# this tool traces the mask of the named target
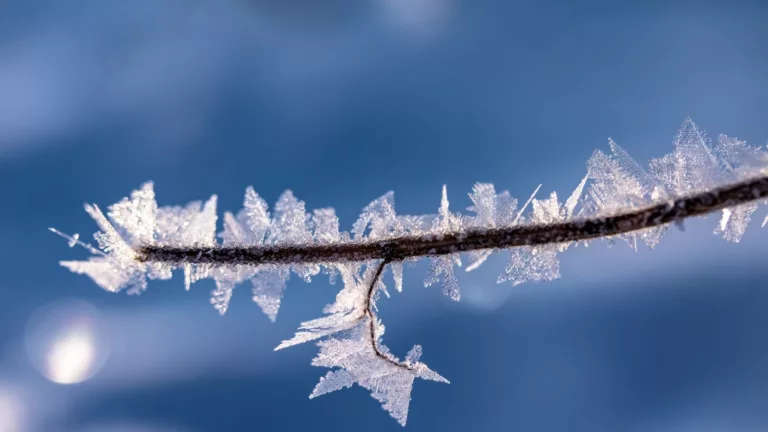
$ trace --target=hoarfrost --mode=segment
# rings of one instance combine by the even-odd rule
[[[414,379],[418,378],[445,383],[450,382],[419,361],[423,349],[416,344],[407,355],[405,361],[401,362],[381,343],[381,336],[384,332],[384,326],[378,321],[374,322],[375,333],[379,336],[376,341],[372,341],[368,317],[355,327],[346,333],[339,334],[319,342],[320,351],[312,361],[312,365],[329,368],[340,368],[330,372],[322,377],[310,395],[310,399],[357,384],[371,392],[371,396],[382,404],[382,408],[388,412],[401,426],[406,425]],[[378,346],[381,356],[371,349],[372,342]]]
[[[337,295],[334,303],[326,306],[323,311],[326,316],[301,323],[299,329],[293,337],[280,343],[274,350],[278,350],[313,340],[352,328],[358,324],[365,314],[367,295],[367,291],[373,277],[376,266],[370,263],[362,276],[360,274],[361,265],[353,263],[346,263],[337,265],[344,286]]]
[[[589,218],[599,218],[671,201],[677,197],[768,174],[766,152],[726,135],[719,136],[715,147],[689,117],[675,136],[673,152],[651,161],[648,171],[632,159],[623,148],[610,138],[608,154],[597,149],[587,162],[587,173],[563,204],[554,192],[544,199],[537,199],[540,184],[519,209],[517,200],[506,191],[498,193],[491,183],[476,183],[469,195],[468,215],[451,212],[445,185],[437,215],[398,215],[395,211],[394,194],[389,192],[365,206],[350,232],[340,231],[339,219],[332,208],[321,208],[308,213],[304,203],[287,190],[279,197],[271,215],[267,203],[249,186],[245,191],[242,209],[235,214],[225,211],[217,243],[216,196],[182,206],[158,207],[151,181],[107,209],[106,216],[97,205],[85,204],[85,211],[97,222],[96,247],[52,228],[53,232],[65,238],[70,246],[79,245],[92,255],[85,261],[60,261],[69,271],[89,276],[97,285],[111,292],[141,293],[146,289],[148,279],[169,279],[174,269],[183,270],[186,289],[197,280],[209,278],[216,284],[209,301],[221,315],[227,311],[236,285],[250,281],[253,299],[272,322],[276,319],[291,272],[308,282],[322,271],[333,282],[340,278],[343,284],[334,301],[323,309],[323,316],[301,323],[294,336],[278,344],[276,350],[319,339],[320,352],[311,364],[334,369],[319,381],[310,398],[357,384],[371,391],[371,395],[402,425],[406,423],[414,378],[448,382],[419,361],[422,349],[417,344],[401,362],[381,343],[384,327],[375,315],[380,293],[388,294],[380,276],[386,267],[391,268],[395,291],[403,291],[403,263],[414,258],[401,252],[365,262],[354,257],[330,257],[327,262],[305,262],[301,254],[281,264],[248,265],[245,258],[215,266],[198,260],[218,247],[279,249],[284,246],[332,248],[336,245],[356,245],[373,247],[404,236],[415,236],[437,242],[475,233],[527,225],[538,227]],[[547,281],[560,277],[559,255],[576,243],[564,243],[510,248],[510,260],[498,282],[510,281],[513,286],[528,282]],[[445,294],[458,301],[460,293],[455,271],[462,263],[460,255],[452,250],[443,255],[432,254],[425,286],[441,282]],[[724,209],[714,232],[730,242],[740,242],[759,203],[755,202]],[[186,258],[174,264],[147,261],[142,248],[153,246],[190,249],[198,258]],[[654,248],[667,230],[666,225],[615,236],[637,249],[638,240]],[[484,263],[493,249],[468,252],[466,271],[474,270]]]
[[[517,200],[510,195],[507,190],[497,194],[493,185],[488,183],[476,183],[472,191],[469,195],[473,205],[466,210],[475,212],[475,216],[467,219],[467,224],[474,228],[485,228],[487,229],[514,225],[517,211]],[[466,268],[468,272],[476,269],[482,265],[491,254],[493,250],[482,250],[468,253],[469,263]]]
[[[440,281],[443,283],[443,293],[455,301],[460,301],[460,289],[454,271],[454,266],[461,266],[462,262],[459,254],[451,254],[449,255],[432,257],[428,275],[424,282],[426,287],[428,287]],[[442,196],[438,216],[434,219],[430,233],[438,237],[448,234],[461,232],[462,227],[462,221],[461,216],[451,212],[449,208],[449,202],[447,196],[447,189],[445,184],[442,189]]]

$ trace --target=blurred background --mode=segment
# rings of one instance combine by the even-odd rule
[[[584,175],[586,159],[612,137],[642,163],[668,152],[677,127],[689,115],[713,137],[725,132],[760,146],[768,141],[768,1],[733,1],[375,0],[79,0],[0,0],[0,432],[164,432],[328,430],[402,431],[359,386],[310,401],[307,397],[325,370],[310,366],[314,345],[272,352],[304,320],[317,316],[338,290],[321,277],[310,285],[292,279],[276,324],[271,324],[251,301],[247,285],[237,290],[227,315],[221,318],[207,302],[212,283],[204,280],[185,293],[181,279],[155,283],[140,297],[110,294],[56,264],[61,259],[81,259],[87,255],[46,230],[51,225],[89,240],[96,227],[81,208],[85,201],[109,206],[146,181],[154,179],[160,205],[180,204],[218,194],[220,211],[239,209],[245,187],[250,184],[271,203],[288,187],[311,208],[334,206],[347,230],[364,204],[394,189],[398,213],[435,213],[445,183],[453,209],[464,209],[474,181],[490,182],[524,200],[540,182],[543,192],[569,193]],[[436,288],[424,289],[425,263],[406,269],[404,292],[380,303],[388,347],[402,357],[415,342],[424,345],[423,360],[453,384],[416,381],[407,430],[573,431],[768,431],[768,297],[766,257],[768,233],[758,227],[767,210],[761,208],[741,245],[730,244],[711,234],[717,219],[692,221],[684,233],[673,229],[655,251],[602,244],[570,251],[561,261],[562,280],[516,287],[495,284],[507,260],[501,253],[476,272],[460,275],[462,302],[453,303]]]

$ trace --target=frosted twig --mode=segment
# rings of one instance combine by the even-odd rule
[[[320,379],[310,399],[354,385],[364,387],[400,425],[406,424],[414,379],[450,383],[420,360],[423,348],[416,344],[401,361],[383,344],[384,325],[376,314],[379,289],[388,295],[381,275],[390,265],[396,291],[403,290],[403,262],[429,256],[431,263],[425,287],[441,281],[444,293],[457,302],[461,298],[455,268],[462,266],[461,254],[468,254],[467,272],[479,267],[493,251],[509,250],[509,263],[497,281],[510,281],[514,285],[560,278],[559,255],[575,244],[601,238],[623,239],[637,251],[638,239],[653,249],[672,223],[681,227],[685,219],[724,211],[714,232],[730,242],[740,242],[759,203],[768,201],[768,152],[721,134],[715,147],[688,117],[676,135],[673,152],[651,161],[648,172],[615,142],[609,139],[610,155],[597,150],[587,162],[587,174],[563,203],[554,192],[544,199],[536,199],[540,185],[522,206],[506,190],[498,193],[492,184],[476,183],[470,195],[472,215],[451,211],[445,185],[437,215],[397,215],[392,191],[366,205],[350,232],[342,231],[333,208],[316,209],[311,212],[289,190],[281,194],[272,210],[251,186],[246,189],[242,211],[223,213],[223,231],[217,233],[216,197],[179,206],[158,206],[152,182],[146,183],[103,213],[96,204],[84,207],[101,229],[94,235],[98,248],[51,228],[72,246],[81,245],[93,255],[85,261],[61,261],[68,270],[91,277],[99,286],[111,292],[142,293],[151,279],[171,279],[174,268],[183,270],[185,286],[202,279],[213,279],[216,288],[211,292],[211,302],[219,313],[225,314],[236,286],[250,281],[254,299],[271,321],[275,320],[291,273],[308,282],[323,271],[333,281],[340,279],[343,285],[334,302],[323,309],[323,316],[303,322],[293,337],[278,344],[276,350],[316,340],[320,350],[311,364],[332,369]]]
[[[412,258],[444,255],[486,249],[504,249],[523,246],[537,246],[587,240],[618,235],[660,226],[766,198],[768,194],[768,176],[762,176],[656,204],[636,210],[620,212],[615,215],[573,220],[551,224],[530,224],[488,229],[469,229],[463,232],[438,235],[433,234],[395,237],[381,240],[340,242],[332,244],[284,245],[257,247],[183,247],[151,246],[139,247],[137,251],[139,261],[178,265],[185,263],[220,265],[245,265],[352,262],[374,260],[400,261]]]

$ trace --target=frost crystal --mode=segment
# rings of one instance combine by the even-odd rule
[[[137,292],[143,290],[146,285],[143,272],[139,269],[131,269],[132,271],[121,270],[116,262],[112,259],[104,257],[93,257],[86,261],[61,261],[60,264],[74,273],[87,275],[98,285],[104,289],[111,292],[117,292],[126,287],[135,287]]]
[[[500,283],[510,281],[515,286],[528,282],[550,281],[560,277],[559,265],[559,261],[557,257],[557,249],[550,246],[544,246],[542,247],[523,247],[514,249],[511,253],[510,261],[503,273],[496,282]]]
[[[229,211],[224,214],[224,231],[218,235],[223,240],[223,244],[228,246],[251,245],[259,245],[263,244],[265,236],[270,227],[270,216],[266,202],[256,193],[251,186],[246,189],[243,205],[243,209],[238,212],[237,216],[233,216]]]
[[[389,265],[392,271],[395,287],[398,292],[402,292],[403,286],[403,264],[400,262],[396,262]]]
[[[709,144],[708,139],[699,129],[691,119],[687,118],[679,130],[674,140],[674,148],[673,152],[660,158],[652,160],[650,164],[652,172],[675,194],[704,190],[717,181],[718,166]]]
[[[715,151],[718,161],[723,172],[722,176],[725,181],[731,182],[761,174],[766,169],[766,157],[764,153],[753,147],[749,146],[743,141],[720,134]],[[757,210],[757,203],[751,203],[732,208],[724,209],[720,222],[714,232],[721,235],[725,240],[737,243],[741,240],[751,219],[752,214]]]
[[[368,289],[374,275],[376,265],[369,265],[363,275],[359,274],[361,265],[353,263],[337,265],[344,287],[337,295],[334,303],[326,306],[323,311],[327,315],[321,318],[308,321],[302,323],[293,338],[283,341],[274,350],[278,350],[313,340],[352,328],[358,324],[365,314]]]
[[[624,210],[644,207],[660,200],[668,195],[665,188],[660,181],[649,174],[629,156],[627,152],[610,138],[609,143],[612,153],[611,157],[597,150],[588,161],[587,166],[590,185],[585,202],[585,211],[591,215],[609,215]],[[636,251],[638,238],[652,248],[658,244],[666,231],[667,227],[659,227],[623,236]]]
[[[290,274],[289,268],[282,266],[266,266],[259,268],[259,271],[251,280],[253,287],[253,301],[258,304],[271,321],[275,321],[281,302],[282,296],[287,284]]]
[[[124,198],[119,202],[113,205],[109,209],[108,214],[116,226],[123,229],[123,234],[127,241],[132,244],[150,244],[154,242],[155,234],[155,225],[156,215],[158,208],[156,201],[152,182],[147,182],[139,190],[133,191],[130,198]]]
[[[274,214],[271,219],[267,204],[250,186],[246,190],[242,210],[234,217],[230,212],[224,214],[224,231],[218,235],[226,246],[252,246],[301,244],[310,243],[333,243],[340,239],[338,220],[333,209],[316,209],[311,217],[306,212],[304,202],[299,200],[289,191],[283,192],[274,208]],[[311,277],[319,273],[321,266],[314,264],[297,264],[291,266],[265,265],[257,268],[239,265],[221,269],[213,274],[216,284],[211,301],[214,306],[222,314],[226,312],[234,287],[238,284],[250,280],[253,292],[252,299],[256,302],[271,321],[275,321],[291,270],[306,281],[310,281]]]
[[[216,196],[182,206],[158,207],[151,181],[107,209],[106,216],[97,205],[86,204],[85,209],[97,224],[96,247],[54,229],[50,230],[66,239],[69,246],[80,245],[92,255],[85,261],[61,261],[61,265],[78,274],[85,274],[107,291],[137,294],[146,290],[148,279],[169,279],[174,269],[182,269],[186,288],[199,279],[213,279],[215,286],[209,301],[221,315],[228,310],[235,286],[250,281],[253,299],[272,322],[276,319],[291,272],[308,282],[322,272],[343,284],[333,303],[323,308],[323,316],[302,323],[293,337],[278,344],[276,350],[319,339],[320,352],[311,364],[334,369],[319,381],[310,398],[357,384],[367,389],[400,424],[406,424],[413,381],[418,378],[448,383],[420,361],[421,347],[416,345],[401,362],[380,341],[385,329],[376,316],[380,294],[389,295],[381,276],[389,267],[397,293],[403,290],[403,264],[425,255],[431,260],[425,286],[441,282],[444,293],[454,300],[461,298],[455,270],[462,265],[460,250],[466,251],[466,272],[480,267],[497,246],[510,245],[510,227],[531,227],[528,239],[545,232],[557,241],[611,234],[637,250],[639,241],[652,248],[658,244],[668,227],[647,223],[650,213],[642,209],[672,202],[682,196],[768,175],[767,152],[722,134],[714,147],[691,119],[686,119],[675,137],[673,152],[651,161],[647,171],[611,138],[608,152],[595,151],[587,162],[587,173],[563,204],[556,193],[538,200],[539,185],[522,206],[506,191],[498,193],[491,183],[476,183],[469,195],[468,215],[451,212],[445,185],[437,215],[397,215],[392,191],[367,204],[349,232],[340,231],[339,219],[331,207],[306,211],[305,204],[287,190],[279,197],[271,213],[266,202],[250,187],[246,188],[242,208],[238,213],[224,212],[217,243]],[[532,246],[510,247],[510,260],[498,282],[510,281],[512,285],[557,279],[560,275],[559,255],[577,243],[567,242],[542,244],[526,240]],[[725,208],[714,231],[728,241],[739,242],[760,202],[754,202]],[[623,230],[608,229],[608,217],[618,214],[646,219]],[[273,253],[273,258],[250,266],[254,255],[262,258]],[[760,189],[750,190],[754,198],[763,196]],[[581,228],[591,224],[598,232]],[[750,187],[760,182],[744,183]]]
[[[64,261],[60,263],[76,273],[89,275],[100,287],[112,292],[117,292],[128,287],[128,293],[135,294],[143,292],[147,285],[147,279],[167,279],[171,277],[171,266],[159,263],[146,263],[138,261],[134,247],[157,244],[174,245],[215,246],[216,200],[214,195],[203,207],[201,202],[190,203],[187,207],[157,207],[152,183],[148,182],[130,196],[109,207],[108,219],[96,205],[85,205],[86,212],[95,220],[101,231],[94,235],[102,253],[92,257],[87,261]],[[184,269],[186,283],[208,276],[209,267],[188,265]],[[93,254],[94,249],[87,246]]]
[[[455,301],[460,301],[460,289],[454,271],[454,264],[461,265],[460,261],[458,263],[450,256],[442,256],[432,258],[428,276],[425,280],[425,286],[428,287],[442,280],[443,286],[443,293]]]
[[[516,248],[510,251],[510,260],[502,275],[497,279],[497,283],[511,281],[513,286],[529,282],[551,281],[560,277],[558,253],[565,251],[571,246],[570,242],[558,244]],[[555,192],[550,195],[549,199],[539,200],[534,198],[537,189],[526,204],[531,203],[532,211],[527,223],[542,224],[550,224],[565,221],[571,219],[580,200],[588,177],[584,177],[563,205],[560,203]]]
[[[462,264],[459,253],[450,255],[433,257],[425,284],[428,287],[439,281],[443,281],[443,293],[455,301],[460,301],[460,291],[454,271],[454,265],[460,267]],[[441,203],[438,215],[433,221],[431,233],[439,238],[443,235],[447,234],[460,232],[462,228],[462,220],[460,215],[454,214],[449,210],[449,202],[447,198],[447,187],[443,185]]]
[[[242,208],[235,217],[231,212],[224,212],[223,223],[224,231],[218,234],[224,246],[256,246],[263,245],[265,237],[270,225],[270,217],[267,204],[251,187],[247,187]],[[259,269],[247,266],[237,265],[217,269],[213,276],[217,287],[211,294],[211,302],[219,313],[223,315],[227,311],[235,286],[255,276]]]
[[[284,245],[309,244],[313,242],[313,237],[310,227],[310,216],[306,213],[304,202],[296,199],[290,190],[283,192],[275,206],[272,222],[269,233],[269,243],[275,245]],[[307,282],[311,282],[311,277],[320,273],[320,266],[313,264],[297,264],[292,266],[292,269],[296,274]],[[257,295],[256,290],[253,295]],[[279,308],[279,298],[277,304]]]
[[[719,137],[717,146],[713,149],[706,136],[689,117],[683,124],[674,141],[674,151],[666,156],[651,161],[651,170],[674,194],[679,195],[689,192],[699,191],[729,182],[745,179],[765,172],[766,164],[766,154],[758,149],[748,146],[745,142],[723,135]],[[744,233],[752,214],[757,209],[756,204],[752,203],[735,208],[724,210],[720,223],[715,231],[728,241],[739,242]]]
[[[405,231],[395,212],[394,205],[394,193],[391,191],[367,205],[353,226],[352,233],[357,241],[365,237],[371,239],[381,239],[398,235],[402,235]]]
[[[406,425],[414,378],[418,378],[445,383],[450,382],[419,361],[422,351],[420,345],[415,345],[408,354],[405,361],[401,362],[391,354],[381,343],[380,337],[384,332],[384,327],[379,321],[375,322],[375,333],[380,336],[375,342],[381,352],[381,356],[371,349],[372,342],[369,321],[366,319],[357,326],[344,334],[339,334],[318,343],[320,350],[311,365],[330,368],[339,368],[323,376],[309,397],[313,398],[331,392],[350,387],[355,383],[370,391],[372,397],[381,403],[383,408],[402,426]]]
[[[517,205],[517,200],[511,197],[508,191],[504,191],[500,194],[496,194],[494,185],[486,183],[476,183],[473,188],[473,192],[468,195],[474,204],[466,210],[475,212],[475,216],[471,218],[467,218],[467,223],[473,227],[482,228],[493,228],[498,227],[511,226],[516,223]],[[465,271],[471,271],[482,265],[492,252],[491,250],[483,250],[469,253],[469,264]]]
[[[314,228],[314,238],[317,243],[329,244],[337,242],[342,238],[339,229],[339,221],[333,208],[315,209],[312,216],[312,225]]]

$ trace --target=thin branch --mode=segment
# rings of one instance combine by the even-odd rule
[[[179,265],[185,263],[223,265],[248,265],[310,263],[355,262],[373,260],[396,261],[425,256],[434,256],[488,249],[504,249],[514,247],[554,244],[608,237],[660,226],[758,200],[768,198],[768,176],[762,176],[737,183],[667,201],[639,209],[607,216],[574,220],[553,224],[535,224],[485,229],[471,229],[455,233],[404,236],[374,241],[352,241],[333,244],[286,245],[250,247],[187,247],[147,246],[137,248],[138,260],[146,262],[161,262]]]
[[[368,290],[364,316],[369,317],[369,329],[372,348],[376,356],[400,368],[410,369],[407,364],[397,361],[380,351],[377,341],[378,337],[376,333],[376,324],[377,318],[373,309],[373,301],[376,291],[376,287],[380,279],[384,269],[389,262],[387,259],[381,261],[377,267],[370,284]]]
[[[376,324],[377,318],[375,314],[373,302],[376,291],[376,287],[387,264],[389,264],[389,261],[385,259],[379,263],[377,267],[368,289],[367,298],[365,306],[365,312],[363,317],[367,316],[369,319],[369,333],[370,335],[372,348],[376,356],[400,368],[411,370],[411,368],[407,363],[394,360],[391,356],[387,355],[380,350],[377,342],[378,336],[376,333]]]

